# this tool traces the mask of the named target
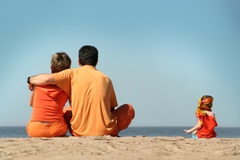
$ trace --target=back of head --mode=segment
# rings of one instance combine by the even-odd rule
[[[208,111],[212,111],[211,109],[213,101],[213,97],[209,95],[205,95],[201,97],[200,97],[198,101],[198,106],[196,110],[196,116],[198,117],[205,116],[207,115],[205,111],[207,110]],[[203,123],[202,119],[200,119],[200,122]]]
[[[67,53],[63,52],[59,52],[55,53],[53,56],[52,54],[51,65],[52,73],[56,73],[61,71],[65,69],[69,69],[71,65],[71,60],[69,56],[68,57]]]
[[[79,61],[82,66],[87,65],[91,65],[95,67],[98,61],[98,51],[96,47],[88,45],[84,45],[86,46],[81,47],[79,51]]]
[[[202,96],[200,99],[199,97],[198,104],[198,108],[201,109],[206,109],[206,107],[210,109],[208,110],[211,110],[211,106],[212,108],[214,98],[212,96],[208,95],[206,95]]]

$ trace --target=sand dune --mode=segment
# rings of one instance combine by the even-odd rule
[[[240,160],[240,138],[224,138],[202,139],[195,140],[190,138],[178,137],[144,137],[140,136],[134,137],[116,137],[105,136],[101,137],[73,137],[51,138],[0,138],[0,159],[4,160],[74,160],[84,159],[85,160],[111,160],[155,160],[162,159],[160,160],[178,159],[183,160],[190,159],[196,160],[200,159],[211,160]]]

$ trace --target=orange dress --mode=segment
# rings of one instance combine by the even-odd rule
[[[217,134],[216,133],[214,129],[218,124],[217,123],[215,117],[209,116],[207,114],[205,115],[200,117],[200,118],[202,122],[202,127],[198,130],[196,134],[198,137],[199,138],[211,138],[216,137]]]

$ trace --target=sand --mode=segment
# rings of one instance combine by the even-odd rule
[[[0,159],[3,160],[73,160],[145,160],[210,160],[240,160],[240,138],[225,138],[199,139],[195,140],[190,138],[180,137],[146,137],[142,136],[130,137],[116,137],[104,136],[102,137],[73,137],[51,138],[0,138]]]

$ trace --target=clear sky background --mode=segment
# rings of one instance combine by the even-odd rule
[[[31,112],[29,105],[29,98],[30,94],[26,80],[28,76],[50,72],[50,59],[55,52],[64,51],[68,53],[72,60],[72,68],[78,67],[78,51],[81,46],[88,44],[96,46],[99,51],[99,62],[97,68],[112,79],[115,89],[119,105],[125,103],[131,103],[137,112],[131,126],[193,126],[196,122],[195,114],[198,98],[205,94],[210,94],[215,98],[213,109],[216,115],[219,126],[224,127],[240,127],[240,13],[240,1],[236,0],[125,0],[118,1],[110,0],[93,1],[73,0],[0,0],[0,69],[1,73],[0,78],[0,126],[25,126],[30,118]]]

